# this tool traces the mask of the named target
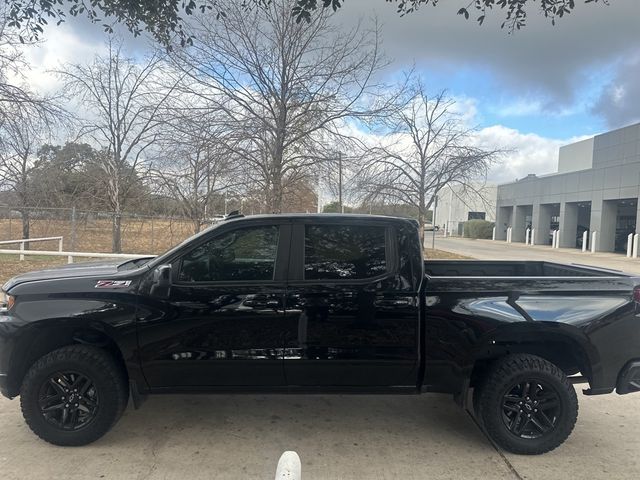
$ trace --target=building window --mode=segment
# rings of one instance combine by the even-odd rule
[[[468,212],[468,220],[485,220],[486,218],[486,213],[484,212]]]

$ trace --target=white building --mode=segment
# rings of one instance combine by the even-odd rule
[[[446,229],[447,234],[458,235],[462,235],[462,226],[464,222],[474,219],[481,219],[494,222],[495,220],[497,186],[490,184],[480,184],[476,186],[464,188],[460,186],[446,187],[438,193],[438,203],[435,214],[435,224],[442,228]]]

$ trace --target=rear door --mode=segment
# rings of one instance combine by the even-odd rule
[[[284,353],[286,382],[291,386],[379,387],[415,385],[417,375],[419,318],[417,293],[402,278],[399,272],[396,231],[393,227],[381,222],[347,224],[309,221],[294,224],[287,290],[285,348]]]

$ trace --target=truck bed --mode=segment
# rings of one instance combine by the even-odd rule
[[[617,270],[611,270],[574,264],[564,264],[542,261],[462,260],[427,260],[425,262],[425,274],[430,277],[626,277],[629,275]]]

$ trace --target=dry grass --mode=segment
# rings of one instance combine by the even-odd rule
[[[191,223],[182,220],[134,219],[122,219],[122,253],[159,254],[176,245],[193,234],[193,227]],[[112,227],[109,219],[93,219],[85,217],[76,221],[76,238],[75,251],[110,253],[112,249]],[[61,220],[35,219],[31,221],[30,238],[58,236],[64,236],[63,248],[66,252],[71,249],[72,228],[71,221]],[[0,240],[9,240],[21,238],[22,228],[21,221],[17,219],[0,219]],[[32,243],[30,248],[34,250],[57,250],[58,245],[57,241]],[[13,249],[20,248],[16,245],[4,245],[0,248]]]
[[[435,249],[425,249],[425,258],[428,259],[472,259],[472,257],[457,254],[446,251]]]
[[[16,275],[35,270],[43,269],[58,265],[62,265],[66,263],[66,257],[48,257],[30,256],[28,260],[20,261],[18,256],[10,255],[0,255],[0,284],[4,284],[7,280]]]

